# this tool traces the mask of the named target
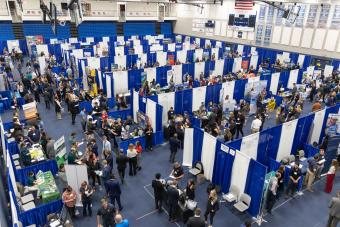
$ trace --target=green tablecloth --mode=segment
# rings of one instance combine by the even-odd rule
[[[38,182],[38,187],[40,191],[40,195],[43,203],[48,203],[52,201],[54,201],[60,198],[60,194],[51,171],[43,172],[42,173],[41,171],[37,173],[36,178]]]

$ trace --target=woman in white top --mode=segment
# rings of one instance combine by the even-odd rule
[[[127,152],[127,156],[129,160],[129,175],[132,176],[136,175],[137,171],[137,157],[138,153],[135,148],[134,145],[135,144],[129,144]]]
[[[333,159],[332,162],[331,166],[328,172],[327,171],[327,176],[326,183],[324,191],[327,193],[331,193],[333,186],[335,175],[339,167],[338,161],[335,159]]]

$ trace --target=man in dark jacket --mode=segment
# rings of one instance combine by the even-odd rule
[[[79,102],[76,100],[72,100],[70,104],[70,110],[72,118],[72,125],[76,124],[75,123],[75,120],[76,116],[79,112]]]
[[[176,189],[177,182],[175,181],[173,181],[168,188],[167,192],[167,196],[169,208],[169,221],[171,222],[175,222],[176,220],[176,212],[178,204],[179,196],[179,192],[177,188]]]
[[[177,137],[177,135],[175,132],[174,136],[169,139],[170,151],[171,152],[169,161],[173,163],[174,163],[176,154],[178,149],[179,147],[180,149],[180,141]]]
[[[107,191],[107,195],[110,199],[111,205],[112,203],[115,207],[115,201],[117,201],[119,209],[120,212],[123,208],[121,204],[120,197],[121,193],[121,189],[119,183],[116,179],[114,175],[112,174],[111,173],[110,179],[105,182],[105,187]]]
[[[194,216],[189,218],[188,222],[187,223],[187,227],[203,227],[207,226],[205,225],[205,221],[202,217],[201,219],[201,210],[200,208],[196,208],[194,212]]]
[[[128,159],[126,155],[125,156],[123,150],[120,150],[118,155],[116,159],[116,161],[118,173],[120,177],[122,184],[124,184],[125,170],[127,166]]]
[[[161,175],[162,174],[158,173],[155,175],[155,179],[152,181],[152,185],[154,192],[155,203],[156,205],[156,210],[157,208],[159,212],[162,212],[162,203],[164,188],[164,184],[162,182]]]

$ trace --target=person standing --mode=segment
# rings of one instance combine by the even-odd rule
[[[175,157],[177,152],[180,147],[180,140],[178,140],[176,132],[169,140],[170,150],[171,154],[170,152],[170,157],[169,161],[173,163],[175,162]]]
[[[76,96],[75,95],[69,96],[73,98],[72,99],[68,101],[71,103],[69,103],[71,115],[72,121],[72,125],[76,124],[75,123],[76,116],[79,112],[79,102]]]
[[[256,133],[259,132],[262,125],[262,121],[261,121],[259,116],[257,115],[253,121],[251,125],[251,129],[252,133]]]
[[[278,186],[278,181],[280,177],[280,173],[278,172],[276,172],[275,176],[270,179],[267,192],[266,203],[266,208],[268,213],[271,214],[271,211],[275,203],[277,198],[276,199]]]
[[[123,150],[120,150],[118,156],[116,157],[116,161],[118,173],[121,180],[121,183],[124,184],[125,170],[127,166],[127,162],[129,161],[127,157],[124,153]]]
[[[104,135],[102,138],[103,143],[102,146],[102,154],[104,154],[104,151],[110,151],[111,153],[111,145],[110,140],[109,142],[107,136]]]
[[[119,208],[119,210],[120,212],[123,208],[121,204],[120,195],[121,197],[121,189],[119,183],[116,179],[114,175],[112,174],[111,173],[110,179],[105,183],[105,187],[107,191],[107,195],[110,199],[111,204],[115,206],[115,202],[116,200]]]
[[[91,210],[92,204],[92,195],[94,191],[90,185],[88,185],[87,181],[83,181],[85,182],[82,182],[80,189],[81,198],[83,206],[83,216],[87,216],[87,209],[88,211],[89,216],[92,216],[92,208]]]
[[[245,122],[245,118],[243,114],[244,113],[239,112],[236,117],[236,139],[240,138],[239,137],[239,133],[241,133],[242,137],[244,136],[243,129],[244,124]]]
[[[81,121],[81,125],[84,133],[86,131],[87,115],[86,110],[87,109],[83,108],[80,113]]]
[[[156,173],[155,178],[152,182],[152,186],[154,191],[154,195],[156,208],[160,213],[164,210],[162,210],[162,205],[164,189],[164,185],[161,178],[161,174],[160,173]]]
[[[206,225],[205,226],[205,221],[201,216],[201,210],[200,208],[196,208],[194,212],[194,216],[189,218],[187,223],[187,227],[205,227]]]
[[[71,186],[68,185],[66,189],[63,193],[62,195],[62,199],[66,207],[68,212],[73,219],[75,216],[75,207],[77,195],[75,191],[73,190]]]
[[[149,149],[147,150],[152,151],[153,147],[152,149],[152,143],[153,129],[150,124],[148,124],[145,129],[144,131],[145,135],[146,149]]]
[[[47,109],[49,110],[50,108],[50,96],[49,98],[50,94],[46,89],[45,89],[43,93],[43,96],[46,108]]]
[[[105,160],[103,160],[102,163],[103,166],[102,171],[102,180],[105,186],[105,182],[109,180],[111,176],[111,170],[112,170],[110,165],[107,164],[109,163]]]
[[[115,220],[115,227],[129,227],[129,223],[127,219],[123,219],[122,215],[118,213],[117,215],[116,213]]]
[[[300,170],[298,164],[295,163],[295,164],[292,168],[290,172],[289,182],[288,183],[286,191],[286,198],[290,197],[288,196],[293,196],[298,187],[298,183],[301,178],[301,174],[302,175]]]
[[[135,149],[133,144],[129,144],[129,146],[127,152],[127,156],[129,160],[129,175],[132,176],[136,175],[137,171],[137,156],[138,154],[136,150]]]
[[[102,199],[101,202],[101,206],[97,212],[97,226],[99,227],[103,226],[104,227],[115,227],[114,218],[113,219],[115,212],[115,207],[111,204],[105,199]]]
[[[185,190],[186,196],[187,199],[191,200],[195,200],[195,183],[193,179],[189,179]]]
[[[329,205],[329,216],[327,224],[327,227],[337,227],[338,223],[340,220],[340,191],[338,191],[337,194],[337,196],[332,198]]]
[[[207,222],[209,214],[210,216],[210,225],[207,226],[211,227],[213,224],[213,220],[216,213],[219,208],[219,204],[217,196],[216,190],[212,190],[209,195],[208,201],[207,203],[206,210],[204,215],[205,219],[206,224]]]
[[[338,161],[335,159],[333,159],[330,167],[328,173],[327,171],[327,176],[326,183],[324,191],[327,193],[330,193],[332,190],[334,182],[335,175],[339,167]]]
[[[167,199],[169,207],[169,221],[173,223],[174,222],[176,221],[176,212],[178,204],[179,196],[179,192],[176,186],[177,186],[177,182],[175,180],[171,182],[169,188],[168,186],[167,195]]]
[[[306,175],[304,183],[307,187],[307,190],[311,192],[313,192],[312,187],[312,185],[314,181],[316,172],[318,167],[317,165],[318,155],[314,155],[314,157],[308,160],[308,166]]]
[[[59,98],[57,97],[59,96],[55,96],[55,110],[57,118],[57,120],[61,120],[63,118],[61,117],[62,109],[61,102]]]

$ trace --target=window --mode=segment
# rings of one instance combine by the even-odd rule
[[[296,27],[303,27],[304,23],[304,20],[306,12],[306,5],[299,5],[300,7],[299,15],[296,19],[295,24]]]
[[[314,27],[316,15],[317,15],[318,5],[310,5],[310,7],[307,19],[306,26],[307,27]]]
[[[334,9],[333,17],[332,20],[331,24],[331,28],[340,29],[340,5],[336,5]]]
[[[272,24],[274,15],[274,7],[273,6],[269,6],[267,17],[267,19],[266,23],[268,24]]]
[[[324,4],[321,8],[321,9],[318,25],[319,28],[326,28],[327,26],[327,22],[330,10],[330,5],[326,5]]]
[[[269,44],[271,39],[272,27],[274,26],[270,25],[266,25],[265,32],[264,40],[264,44]]]
[[[275,9],[277,11],[275,25],[276,25],[280,26],[284,24],[283,16],[284,12],[283,10]],[[280,5],[280,9],[281,7],[284,8],[284,5]]]
[[[262,23],[265,19],[266,7],[265,5],[260,5],[259,16],[258,21],[262,21]]]
[[[263,33],[263,26],[264,25],[260,24],[257,26],[256,35],[256,42],[257,44],[261,44],[262,43]]]

